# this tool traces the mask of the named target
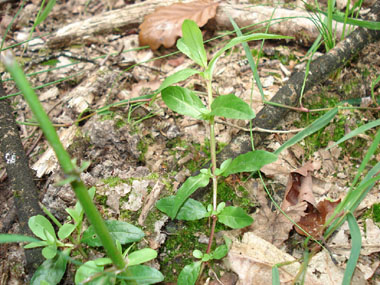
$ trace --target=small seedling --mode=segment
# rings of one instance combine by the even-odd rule
[[[182,26],[182,38],[177,41],[177,48],[200,66],[201,70],[189,69],[184,69],[166,78],[159,90],[166,105],[174,112],[204,121],[208,124],[210,136],[211,169],[201,169],[199,175],[187,179],[175,195],[163,198],[156,203],[157,208],[173,219],[186,220],[196,220],[210,217],[213,221],[207,250],[205,254],[198,250],[194,250],[194,256],[200,260],[184,267],[178,278],[178,284],[194,284],[199,276],[202,263],[215,259],[221,259],[228,253],[227,245],[219,246],[211,253],[215,228],[217,221],[233,229],[243,228],[250,225],[254,221],[242,208],[231,206],[226,206],[225,202],[217,203],[218,183],[218,177],[226,177],[231,174],[256,171],[266,164],[273,162],[277,159],[277,155],[263,150],[256,150],[222,162],[218,169],[216,159],[215,117],[221,117],[235,119],[250,120],[255,117],[255,113],[248,104],[233,94],[221,95],[215,98],[211,87],[213,71],[220,56],[227,50],[238,44],[254,40],[287,38],[283,36],[264,34],[254,34],[234,38],[221,49],[208,62],[201,32],[196,23],[190,20],[185,20]],[[175,83],[182,81],[195,74],[199,74],[204,79],[208,95],[207,105],[191,90],[177,86],[169,86]],[[198,201],[189,198],[198,188],[207,186],[212,179],[212,190],[213,194],[212,203],[206,207]]]
[[[77,256],[79,253],[85,261],[88,257],[84,250],[83,245],[94,247],[100,247],[102,244],[99,238],[96,234],[92,225],[83,231],[84,210],[78,201],[74,208],[69,208],[65,210],[71,217],[68,222],[62,225],[53,216],[45,207],[44,211],[51,218],[59,229],[57,235],[56,234],[53,226],[48,219],[41,215],[34,216],[29,219],[29,226],[32,231],[40,240],[31,242],[23,248],[27,248],[43,247],[42,253],[46,260],[36,271],[31,280],[31,284],[58,284],[61,280],[66,270],[68,262],[76,263],[79,265],[75,275],[75,284],[82,284],[88,282],[95,282],[93,284],[115,284],[116,280],[124,284],[126,278],[130,278],[123,275],[124,271],[111,266],[113,261],[110,258],[104,257],[88,261],[82,264],[74,261],[69,255]],[[131,252],[131,245],[123,251],[121,246],[140,241],[144,236],[143,231],[136,227],[128,223],[114,220],[105,221],[108,229],[116,241],[116,247],[119,252],[127,262],[127,266],[134,279],[149,284],[157,283],[163,280],[163,276],[158,270],[141,264],[157,257],[157,252],[151,248],[146,248]],[[92,200],[95,194],[95,187],[88,189]],[[64,243],[67,238],[72,243]]]

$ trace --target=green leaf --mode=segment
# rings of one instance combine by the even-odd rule
[[[35,27],[39,25],[45,20],[52,9],[56,3],[56,0],[49,0],[49,1],[44,9],[42,13],[39,14],[34,23],[33,27]]]
[[[359,256],[360,256],[360,251],[362,243],[362,240],[360,230],[356,220],[352,213],[349,212],[347,215],[347,219],[350,231],[351,237],[351,250],[349,259],[346,266],[343,279],[342,284],[351,284],[351,279],[355,270]]]
[[[58,236],[60,240],[64,240],[66,238],[71,235],[71,234],[75,229],[76,228],[75,225],[66,223],[60,228],[58,232]]]
[[[176,216],[180,208],[189,197],[189,196],[195,192],[198,188],[207,186],[209,182],[210,176],[207,174],[202,173],[196,176],[188,178],[185,182],[180,188],[174,198],[170,197],[165,198],[161,199],[156,203],[156,207],[161,211],[167,214],[170,218],[174,219]]]
[[[363,133],[369,129],[374,128],[380,125],[380,119],[379,119],[377,120],[376,120],[361,126],[350,132],[339,140],[329,147],[326,149],[328,150],[345,141],[353,137]]]
[[[189,265],[186,265],[183,269],[178,277],[178,281],[177,284],[184,285],[191,285],[195,284],[195,283],[198,278],[200,271],[201,264],[202,262],[200,260]]]
[[[170,217],[173,216],[173,208],[175,204],[175,198],[177,198],[173,195],[170,196],[166,197],[165,197],[157,201],[156,206],[160,211],[164,213]],[[175,217],[175,213],[174,215],[173,219]]]
[[[121,244],[125,244],[141,240],[145,236],[142,230],[128,223],[122,221],[110,220],[106,220],[105,222],[108,229],[111,235],[115,240],[119,240]],[[93,226],[91,226],[83,233],[82,242],[83,242],[90,246],[103,246],[99,238],[95,233]]]
[[[128,266],[138,265],[139,264],[144,263],[151,260],[156,258],[157,256],[157,252],[154,250],[150,248],[145,248],[133,252],[128,255]]]
[[[170,86],[162,90],[161,95],[162,93],[162,98],[166,105],[172,110],[182,115],[186,115],[196,119],[202,119],[202,115],[206,109],[204,105],[200,99],[191,91],[185,88],[177,86]]]
[[[220,245],[222,246],[218,246],[213,253],[212,256],[213,259],[217,259],[218,260],[223,258],[227,255],[228,251],[228,249],[227,245]]]
[[[211,115],[215,116],[219,116],[227,118],[236,119],[248,120],[253,119],[255,115],[254,111],[250,108],[248,104],[233,94],[223,95],[218,97],[212,102],[211,107]]]
[[[201,261],[203,262],[207,262],[211,260],[212,258],[212,256],[211,255],[206,253],[207,254],[204,254]]]
[[[57,253],[57,247],[54,243],[54,245],[49,245],[43,248],[42,251],[42,255],[47,259],[51,259],[55,257]]]
[[[56,258],[46,260],[38,267],[33,276],[30,282],[31,285],[39,285],[45,283],[52,285],[58,284],[61,280],[66,270],[67,263],[69,254],[70,254],[70,249],[66,249],[62,252],[60,252],[54,257]]]
[[[25,249],[29,249],[39,247],[46,246],[49,244],[45,241],[40,241],[38,242],[32,242],[24,246]]]
[[[218,204],[217,207],[216,211],[218,214],[225,208],[226,204],[225,202],[222,202]]]
[[[218,176],[223,175],[226,169],[228,169],[228,168],[232,161],[232,158],[231,158],[229,159],[228,159],[222,162],[221,166],[215,170],[215,175]]]
[[[194,21],[186,19],[182,25],[182,37],[179,44],[177,42],[177,48],[186,55],[199,65],[203,67],[207,67],[207,57],[206,52],[204,48],[203,41],[203,37],[201,32],[198,26]]]
[[[77,201],[74,207],[74,209],[69,208],[65,209],[74,220],[76,226],[77,225],[83,221],[83,217],[84,211],[79,201]],[[92,200],[94,198],[96,189],[95,187],[91,187],[88,191],[89,194]]]
[[[224,208],[222,212],[218,215],[218,221],[234,229],[237,229],[245,227],[251,225],[253,221],[252,217],[246,214],[244,210],[238,207],[229,206],[229,207]]]
[[[48,240],[49,236],[48,238],[47,232],[48,233],[56,239],[56,237],[53,226],[51,224],[48,219],[41,215],[37,215],[32,217],[31,217],[28,222],[29,227],[36,236],[43,240]]]
[[[81,219],[80,210],[79,213],[76,209],[77,207],[73,208],[75,209],[70,208],[66,208],[65,210],[73,219],[76,225],[77,224],[78,224]],[[79,201],[76,203],[80,205]]]
[[[231,174],[242,172],[249,172],[258,171],[262,167],[267,164],[271,163],[277,160],[277,155],[273,154],[273,153],[261,150],[255,150],[238,156],[233,160],[225,171],[224,170],[223,176],[226,177]]]
[[[0,244],[3,243],[9,243],[28,242],[40,242],[40,240],[36,239],[37,238],[22,235],[16,234],[0,234]]]
[[[193,252],[193,256],[196,258],[201,259],[203,257],[203,253],[199,250],[194,250]]]
[[[281,284],[280,281],[279,271],[277,266],[276,265],[272,267],[272,285],[279,285]]]
[[[297,143],[302,140],[306,137],[310,135],[319,130],[328,124],[334,117],[338,111],[338,108],[333,108],[333,109],[329,111],[325,114],[316,120],[309,126],[294,136],[286,142],[279,148],[273,153],[278,154],[285,149]]]
[[[340,14],[336,13],[332,15],[332,19],[338,22],[345,23],[349,25],[353,25],[373,30],[380,30],[380,22],[370,21],[365,20],[361,19],[351,18],[345,18],[344,14],[338,13]],[[327,13],[323,11],[319,10],[317,11],[325,15],[327,15]]]
[[[176,217],[179,220],[185,220],[189,221],[202,219],[202,218],[206,217],[207,213],[206,209],[201,202],[197,201],[193,199],[189,198],[185,202],[181,208],[180,208]]]
[[[158,283],[164,280],[164,277],[161,272],[154,268],[148,266],[142,265],[134,265],[136,266],[132,266],[128,267],[128,269],[137,284],[146,285]],[[118,278],[123,278],[119,274]]]
[[[100,273],[104,271],[104,267],[102,266],[98,266],[94,260],[91,260],[81,265],[76,272],[75,277],[75,284],[82,284],[82,282],[94,275]],[[107,284],[112,284],[110,278],[115,277],[113,273],[109,273],[107,274],[101,275],[97,278],[94,278],[91,282],[85,283],[88,284],[94,285]]]
[[[157,91],[158,92],[162,92],[160,91],[174,84],[182,81],[185,80],[195,74],[201,73],[200,72],[200,71],[192,69],[183,69],[171,75],[166,78],[165,79]]]

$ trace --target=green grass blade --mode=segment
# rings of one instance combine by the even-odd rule
[[[20,6],[20,7],[13,18],[7,27],[2,38],[2,40],[0,48],[0,52],[3,51],[3,47],[5,42],[6,37],[14,22],[15,21],[22,10],[23,9],[26,2],[26,0],[23,0],[23,1]]]
[[[42,23],[47,17],[50,12],[56,3],[56,0],[49,0],[49,1],[44,9],[38,16],[36,20],[35,19],[34,27],[36,27]],[[42,7],[41,8],[42,10]]]
[[[328,124],[334,117],[338,111],[338,108],[333,108],[333,109],[329,111],[321,117],[316,120],[309,126],[290,139],[278,148],[274,153],[278,155],[280,152],[289,147],[295,144],[303,139],[308,136],[319,130]]]
[[[372,122],[366,124],[352,131],[340,139],[331,146],[326,149],[327,150],[328,150],[345,141],[349,139],[362,133],[363,133],[369,129],[376,127],[380,125],[380,119],[379,119]]]
[[[28,242],[39,242],[40,240],[33,237],[16,234],[0,234],[0,244],[5,243],[11,243]]]
[[[242,45],[244,49],[248,62],[253,73],[254,77],[255,80],[260,93],[263,101],[265,101],[265,97],[264,93],[259,74],[258,75],[257,67],[255,63],[251,52],[247,43],[243,41]],[[241,37],[243,35],[240,29],[236,23],[232,18],[233,17],[229,16],[230,21],[233,26],[237,36]]]
[[[278,267],[275,265],[276,266],[272,267],[272,285],[280,285],[280,279]]]
[[[346,270],[345,270],[343,279],[342,284],[351,284],[351,279],[353,275],[360,253],[360,251],[362,243],[361,235],[359,227],[355,218],[351,212],[350,211],[347,215],[347,219],[350,231],[351,237],[351,251],[349,259],[346,266]]]
[[[376,135],[373,141],[364,158],[351,185],[351,189],[355,186],[362,172],[363,171],[373,155],[377,149],[380,142],[380,130],[379,130]]]

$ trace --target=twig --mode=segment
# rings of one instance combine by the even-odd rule
[[[253,130],[251,131],[270,133],[296,133],[301,131],[305,129],[304,128],[289,130],[272,130],[256,127],[255,127],[251,129]],[[251,130],[247,128],[241,127],[225,121],[217,120],[214,122],[236,128],[243,131],[250,132]]]

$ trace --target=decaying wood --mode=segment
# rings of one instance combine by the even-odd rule
[[[33,179],[33,176],[29,167],[28,162],[18,131],[18,127],[15,121],[12,108],[8,100],[0,100],[0,151],[3,157],[11,188],[12,188],[17,215],[21,231],[23,235],[34,236],[28,226],[28,219],[35,215],[43,213],[38,204],[38,191]],[[26,267],[27,273],[31,276],[44,259],[39,248],[25,250],[26,260]],[[0,98],[6,95],[0,80]]]
[[[318,30],[310,19],[310,15],[306,12],[281,8],[275,8],[267,6],[257,6],[242,4],[230,5],[232,4],[221,3],[217,9],[217,13],[215,18],[216,24],[219,29],[233,29],[228,17],[231,16],[240,27],[253,26],[251,29],[261,29],[258,31],[264,31],[270,19],[272,19],[269,31],[270,33],[286,35],[294,37],[301,44],[308,45],[314,41],[319,34]],[[94,35],[112,33],[125,31],[131,28],[137,28],[142,23],[144,16],[152,12],[159,6],[168,5],[179,2],[176,0],[169,0],[165,1],[155,0],[151,0],[132,5],[129,5],[124,8],[107,12],[103,14],[94,16],[82,21],[72,23],[66,26],[61,28],[49,39],[47,43],[50,48],[60,48],[75,43],[83,43]],[[341,36],[342,25],[333,23],[337,28],[337,38]],[[188,0],[183,1],[184,2],[192,2]]]

